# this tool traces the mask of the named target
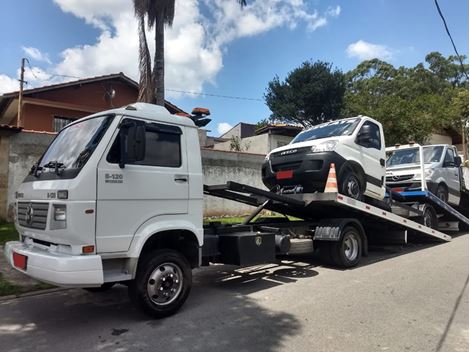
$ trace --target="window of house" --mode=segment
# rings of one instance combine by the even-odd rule
[[[181,136],[182,132],[179,127],[154,123],[151,123],[146,125],[146,139],[145,156],[144,160],[134,162],[131,164],[139,165],[169,167],[181,167]],[[111,148],[107,157],[107,161],[111,163],[119,163],[120,157],[120,136],[118,135]]]
[[[54,116],[53,123],[53,130],[54,132],[58,132],[63,128],[75,120],[75,119],[58,116]]]

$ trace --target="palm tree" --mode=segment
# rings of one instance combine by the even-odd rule
[[[165,25],[171,27],[173,23],[175,7],[175,0],[133,0],[135,15],[139,23],[138,34],[139,32],[139,74],[140,72],[138,101],[146,102],[164,106],[164,94],[165,90],[164,79],[164,29]],[[155,26],[155,49],[153,69],[151,69],[151,60],[145,32],[145,17],[147,17],[147,24],[150,31]],[[246,0],[237,0],[241,6],[246,6]]]

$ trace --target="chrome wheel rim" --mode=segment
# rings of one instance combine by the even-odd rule
[[[347,235],[347,236],[344,241],[343,247],[345,256],[349,261],[352,261],[356,259],[358,255],[359,249],[359,245],[358,240],[355,236],[351,235]]]
[[[151,273],[147,282],[147,292],[150,299],[154,304],[163,306],[171,303],[176,300],[182,290],[183,284],[183,277],[182,270],[174,263],[167,262],[162,264],[161,264]]]
[[[360,187],[358,182],[354,177],[350,177],[347,183],[347,195],[352,198],[357,199],[359,198],[360,192]]]

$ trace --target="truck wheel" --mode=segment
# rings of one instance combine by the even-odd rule
[[[346,226],[342,231],[342,235],[340,241],[331,244],[330,249],[331,257],[335,265],[339,267],[348,268],[356,266],[359,262],[361,258],[362,254],[362,242],[360,234],[358,230],[354,227],[350,226]]]
[[[429,227],[433,229],[437,229],[438,225],[438,220],[437,215],[433,207],[427,204],[424,204],[420,209],[423,213],[422,217],[421,217],[420,221],[424,226]]]
[[[448,202],[448,191],[445,185],[441,184],[440,184],[437,189],[436,194],[437,197],[441,200],[446,203]]]
[[[139,263],[135,279],[130,282],[129,287],[129,295],[132,302],[140,309],[146,313],[156,318],[162,318],[176,313],[186,300],[189,294],[192,284],[192,273],[190,265],[185,257],[177,251],[164,249],[166,250],[157,250],[150,253]]]
[[[351,170],[346,170],[343,175],[341,175],[339,182],[339,192],[351,198],[361,201],[363,200],[363,193],[362,184],[360,178]]]
[[[115,284],[114,282],[107,282],[98,287],[91,287],[85,288],[83,289],[89,292],[95,293],[99,292],[103,292],[107,291],[112,288]]]

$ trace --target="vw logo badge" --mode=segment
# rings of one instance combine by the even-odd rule
[[[256,236],[255,239],[255,243],[257,246],[261,246],[262,242],[262,237],[260,236]]]
[[[33,207],[31,203],[29,203],[26,209],[25,219],[27,224],[31,224],[33,219],[34,212]]]

